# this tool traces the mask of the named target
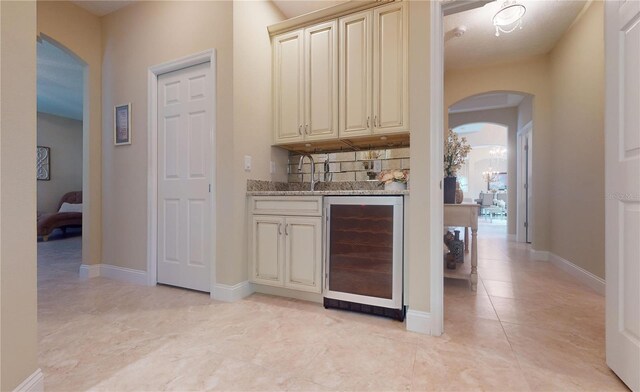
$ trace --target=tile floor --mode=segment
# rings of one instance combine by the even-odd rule
[[[462,281],[445,281],[445,335],[437,338],[406,332],[403,323],[370,316],[325,309],[319,304],[255,294],[234,304],[213,301],[205,294],[163,286],[141,287],[101,278],[78,282],[80,236],[38,244],[40,366],[44,372],[46,391],[262,390],[354,390],[450,390],[454,391],[489,390],[519,391],[626,390],[604,363],[604,299],[548,263],[529,260],[526,247],[507,242],[496,227],[486,227],[479,241],[481,282],[476,293],[470,292]]]

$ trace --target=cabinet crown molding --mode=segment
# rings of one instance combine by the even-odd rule
[[[375,7],[383,4],[401,0],[352,0],[347,2],[299,16],[285,20],[267,27],[270,36],[272,36],[290,31],[313,24],[335,19],[345,15]]]

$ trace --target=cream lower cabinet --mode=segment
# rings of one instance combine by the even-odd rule
[[[322,289],[322,216],[298,216],[257,214],[253,213],[251,219],[250,258],[250,280],[254,283],[317,293],[321,293]],[[282,209],[286,213],[296,213],[295,207],[307,208],[304,200],[296,200],[289,203],[284,198],[272,200],[267,199],[251,200],[253,206],[269,208],[268,212],[274,212]],[[299,210],[300,214],[309,214],[308,210]],[[321,197],[317,204],[321,206]]]

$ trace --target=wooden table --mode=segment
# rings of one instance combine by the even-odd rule
[[[449,270],[445,269],[444,277],[469,279],[472,291],[476,291],[478,278],[477,273],[477,239],[478,219],[480,206],[478,204],[465,203],[461,204],[444,204],[444,226],[451,227],[465,227],[465,253],[468,253],[468,245],[469,241],[467,228],[471,228],[471,246],[470,265],[470,272],[467,273],[468,269],[464,264],[458,267],[458,270]]]

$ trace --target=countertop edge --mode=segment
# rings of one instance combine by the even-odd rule
[[[346,196],[350,195],[359,196],[409,196],[410,192],[409,190],[396,191],[390,190],[325,190],[321,191],[247,191],[246,196]]]

